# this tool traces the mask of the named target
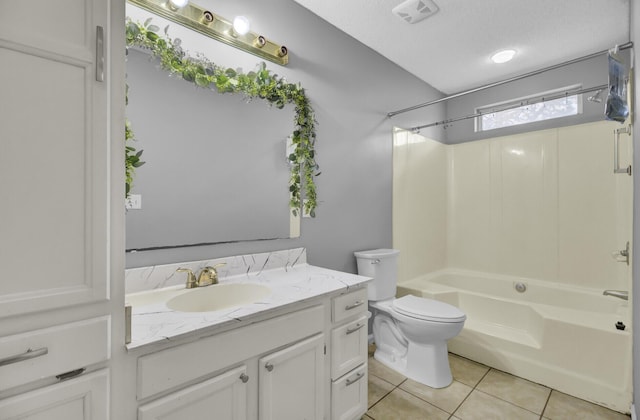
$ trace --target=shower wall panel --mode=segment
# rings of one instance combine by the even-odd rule
[[[617,261],[614,253],[625,248],[626,242],[631,240],[632,180],[627,174],[613,174],[613,130],[621,127],[618,123],[598,122],[452,145],[445,145],[408,132],[397,131],[394,153],[393,246],[401,250],[399,282],[443,268],[455,268],[550,281],[593,288],[629,290],[630,267]],[[630,164],[631,142],[629,135],[620,138],[620,161],[623,166]]]
[[[401,250],[399,269],[399,281],[410,279],[423,273],[445,268],[446,256],[447,182],[446,184],[447,162],[446,146],[440,143],[411,132],[399,130],[394,133],[393,168],[393,246]]]
[[[613,129],[620,125],[607,122],[595,123],[528,133],[451,146],[449,151],[448,266],[591,287],[618,288],[627,290],[626,265],[616,261],[611,253],[626,246],[625,232],[630,232],[631,183],[628,175],[613,174]],[[629,149],[622,147],[620,160],[625,161]]]

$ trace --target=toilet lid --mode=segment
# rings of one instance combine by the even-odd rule
[[[452,305],[436,300],[418,297],[411,295],[406,296],[393,300],[393,309],[401,314],[415,318],[439,322],[461,322],[466,319],[466,315],[458,308]]]

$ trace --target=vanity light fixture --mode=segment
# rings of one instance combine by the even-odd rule
[[[498,51],[491,56],[491,59],[494,63],[499,64],[505,63],[512,60],[515,56],[516,55],[516,51],[512,49],[506,49]]]
[[[141,8],[214,39],[278,64],[285,66],[288,62],[288,49],[283,45],[276,44],[257,33],[251,32],[249,20],[243,16],[238,16],[232,22],[187,0],[126,0],[130,3]]]

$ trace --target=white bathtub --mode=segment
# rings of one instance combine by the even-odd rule
[[[444,270],[398,284],[398,296],[412,294],[440,300],[461,308],[467,315],[465,326],[460,335],[449,342],[449,351],[529,380],[625,413],[629,412],[632,394],[632,358],[631,313],[629,303],[613,297],[602,295],[602,290],[588,289],[529,279],[524,279],[459,270]],[[527,291],[520,293],[515,288],[516,283],[524,283]],[[616,330],[615,323],[621,321],[627,326],[625,331]]]

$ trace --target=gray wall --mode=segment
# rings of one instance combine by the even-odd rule
[[[436,107],[388,119],[386,112],[440,97],[440,93],[381,56],[289,0],[255,1],[239,1],[211,3],[211,10],[227,18],[242,13],[252,19],[252,29],[288,47],[291,55],[289,65],[284,68],[268,62],[268,67],[292,82],[300,82],[311,99],[318,119],[316,157],[323,173],[317,179],[319,203],[315,219],[303,219],[300,239],[276,240],[134,253],[127,255],[127,267],[134,267],[306,246],[310,263],[329,268],[353,272],[357,271],[353,251],[391,246],[392,170],[392,129],[394,125],[409,127],[429,119],[444,119],[444,106]],[[219,43],[220,56],[210,57],[216,63],[229,67],[242,67],[249,72],[261,59]],[[436,129],[422,133],[434,139],[443,139],[443,132]],[[229,121],[230,125],[242,121]]]
[[[581,84],[583,88],[590,88],[608,83],[608,63],[606,54],[595,58],[558,69],[542,73],[538,75],[454,99],[447,102],[447,118],[455,118],[473,114],[476,108],[491,104],[497,103],[577,84]],[[475,133],[473,118],[455,123],[446,129],[446,143],[453,144],[474,140],[514,134],[524,132],[579,124],[596,121],[603,119],[604,107],[606,92],[602,94],[603,101],[599,103],[588,102],[587,98],[596,92],[583,94],[583,113],[575,116]]]

